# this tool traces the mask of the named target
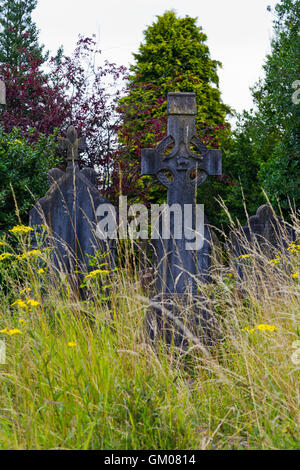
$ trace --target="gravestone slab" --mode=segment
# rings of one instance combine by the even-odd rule
[[[67,151],[67,166],[66,171],[55,169],[50,170],[48,174],[50,187],[46,196],[39,200],[30,213],[30,226],[46,225],[51,235],[47,243],[54,247],[53,260],[53,266],[59,271],[66,272],[78,283],[82,277],[76,273],[87,273],[96,268],[89,265],[89,256],[94,256],[99,249],[103,254],[108,253],[103,262],[107,262],[111,267],[113,260],[112,245],[104,245],[104,240],[99,240],[96,234],[97,219],[96,212],[98,207],[107,201],[100,195],[96,185],[96,172],[91,169],[80,170],[78,164],[78,151],[84,148],[84,139],[78,139],[75,128],[71,126],[68,130],[66,139],[60,138],[61,149]]]
[[[199,342],[206,346],[212,346],[220,337],[220,329],[215,317],[212,303],[208,299],[204,299],[201,295],[179,294],[164,294],[153,297],[152,305],[147,314],[145,320],[145,328],[152,343],[162,339],[169,345],[173,345],[183,350],[187,349],[190,344],[191,336],[194,337],[194,343]]]
[[[170,213],[170,239],[163,239],[162,230],[163,217],[160,218],[158,231],[160,235],[155,243],[156,256],[159,263],[157,285],[158,292],[173,293],[197,292],[197,282],[209,280],[209,275],[211,244],[211,237],[207,220],[202,213],[202,225],[197,223],[196,208],[197,188],[204,182],[209,175],[222,175],[221,150],[209,150],[196,135],[195,127],[197,110],[196,105],[196,95],[192,93],[169,93],[167,102],[168,124],[168,136],[160,142],[155,149],[143,149],[142,154],[142,175],[153,175],[168,189],[167,198],[167,204],[168,208],[175,207],[183,214],[180,228],[181,238],[175,233],[178,229],[175,225],[175,217],[173,212]],[[197,233],[201,248],[189,249],[192,232]],[[191,210],[191,221],[186,234],[183,224],[188,206]]]
[[[169,210],[170,236],[164,237],[163,232],[165,220],[162,213],[158,219],[157,228],[158,238],[153,242],[156,253],[157,281],[157,297],[153,299],[156,306],[151,310],[146,318],[146,326],[152,341],[158,335],[163,335],[166,341],[182,347],[185,340],[179,329],[175,334],[176,323],[163,313],[169,308],[174,317],[188,322],[189,328],[206,333],[200,335],[202,342],[209,343],[209,321],[212,317],[205,301],[198,292],[200,283],[210,281],[209,273],[211,262],[211,235],[208,224],[203,212],[197,205],[197,189],[206,179],[210,175],[222,175],[221,151],[215,149],[209,150],[196,135],[195,127],[197,110],[196,103],[196,95],[192,93],[169,93],[167,102],[168,124],[168,135],[153,149],[143,149],[142,154],[142,175],[153,175],[168,189],[166,210]],[[192,217],[184,218],[188,207]],[[176,211],[182,215],[181,219],[176,216]],[[187,318],[185,305],[189,305]]]
[[[296,233],[281,217],[277,216],[269,205],[261,205],[258,209],[255,215],[250,217],[245,225],[241,229],[231,233],[230,236],[229,247],[233,254],[237,258],[249,254],[249,249],[253,252],[259,252],[265,255],[268,259],[272,259],[278,252],[282,252],[286,250],[290,242],[295,241],[296,237]],[[239,276],[243,277],[242,263],[237,262],[237,268]]]

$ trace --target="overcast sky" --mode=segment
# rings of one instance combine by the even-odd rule
[[[263,74],[262,66],[266,55],[270,50],[270,42],[272,35],[272,22],[275,16],[267,11],[267,5],[275,6],[277,0],[109,0],[38,0],[38,6],[33,15],[34,20],[40,30],[40,41],[54,54],[61,44],[68,55],[75,47],[78,34],[89,36],[96,33],[99,47],[103,52],[103,57],[120,65],[128,65],[133,62],[132,53],[137,51],[140,44],[143,40],[143,31],[155,20],[155,16],[163,14],[166,10],[174,9],[180,17],[187,15],[198,18],[198,23],[208,37],[207,43],[210,49],[212,58],[222,62],[223,68],[219,69],[220,85],[223,101],[239,111],[252,108],[250,88]]]

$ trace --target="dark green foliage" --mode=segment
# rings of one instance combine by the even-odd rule
[[[118,163],[117,174],[114,183],[115,188],[122,187],[123,192],[131,198],[151,202],[162,202],[165,197],[165,192],[159,183],[148,177],[139,178],[140,173],[141,148],[153,147],[166,136],[166,102],[168,92],[196,92],[198,110],[197,119],[197,131],[209,148],[217,148],[228,131],[225,121],[226,114],[230,111],[228,107],[222,103],[218,86],[217,68],[221,65],[218,61],[211,59],[208,46],[206,44],[207,37],[197,23],[197,19],[189,17],[178,18],[173,11],[167,11],[145,30],[145,41],[141,44],[138,52],[134,56],[136,63],[130,67],[129,83],[127,95],[120,100],[121,124],[119,131],[119,138],[121,146],[116,159]],[[123,177],[118,179],[119,174]]]
[[[156,85],[160,96],[166,96],[169,91],[192,91],[197,93],[197,100],[199,121],[214,124],[223,124],[228,107],[221,103],[217,70],[221,62],[211,59],[209,49],[206,44],[207,36],[202,32],[202,28],[197,25],[197,18],[192,18],[188,16],[179,19],[173,11],[167,11],[163,16],[157,16],[157,21],[147,28],[145,32],[145,42],[140,45],[139,52],[133,55],[137,64],[131,66],[130,84],[149,83]],[[134,100],[134,93],[124,101]]]
[[[254,96],[261,114],[265,131],[262,136],[262,144],[267,152],[260,166],[259,180],[273,203],[278,199],[284,209],[289,208],[289,201],[294,201],[298,207],[300,203],[300,144],[299,140],[300,104],[298,97],[294,96],[295,86],[300,89],[300,46],[299,42],[300,20],[300,0],[282,0],[276,7],[278,18],[275,23],[275,37],[272,43],[272,53],[268,57],[265,65],[266,77],[264,83],[258,85],[254,92]]]
[[[241,209],[242,195],[239,179],[243,188],[245,199],[249,212],[253,215],[264,200],[262,188],[266,191],[268,197],[275,206],[279,203],[284,213],[288,214],[290,204],[300,207],[300,159],[299,136],[300,103],[295,92],[295,86],[300,88],[300,72],[299,39],[300,21],[300,5],[299,0],[281,0],[276,7],[276,19],[274,23],[274,33],[271,52],[267,57],[264,65],[265,75],[252,90],[254,102],[257,109],[249,113],[244,112],[240,117],[231,152],[225,155],[224,163],[226,171],[230,173],[236,185],[229,188],[225,199],[228,206],[235,216],[245,220]]]
[[[0,62],[8,64],[14,67],[20,67],[26,65],[28,54],[39,62],[43,62],[45,58],[43,55],[43,47],[38,44],[38,31],[31,17],[32,11],[36,8],[37,0],[0,0]]]
[[[47,173],[49,169],[55,167],[60,161],[59,157],[56,157],[56,144],[53,136],[46,136],[40,135],[39,139],[36,143],[31,143],[27,140],[21,137],[19,131],[15,128],[11,134],[4,133],[0,127],[0,232],[8,229],[18,223],[18,219],[16,209],[13,193],[14,192],[21,220],[25,225],[28,221],[28,213],[37,200],[45,194],[48,188],[47,179]]]

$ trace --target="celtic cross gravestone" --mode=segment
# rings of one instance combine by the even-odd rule
[[[199,292],[200,283],[208,281],[209,275],[211,248],[211,234],[202,208],[197,205],[197,189],[209,175],[222,175],[221,150],[209,150],[196,135],[196,95],[192,93],[169,93],[167,102],[168,124],[168,136],[153,149],[143,149],[142,154],[142,175],[153,175],[168,189],[166,206],[164,210],[168,212],[168,217],[164,218],[164,212],[159,215],[157,226],[158,237],[154,244],[157,262],[157,288],[158,294],[153,300],[153,305],[146,317],[146,327],[152,340],[162,335],[167,342],[183,347],[186,342],[185,332],[178,325],[185,325],[204,343],[211,344],[216,331],[214,316],[207,302]],[[164,237],[164,226],[166,219],[169,224],[169,230]],[[193,236],[197,243],[191,243]]]
[[[197,279],[205,281],[209,276],[208,272],[210,263],[210,233],[207,225],[204,221],[204,213],[196,210],[197,194],[197,189],[206,179],[210,175],[222,175],[221,150],[209,150],[196,135],[195,118],[197,112],[196,103],[196,95],[192,93],[169,93],[167,102],[168,124],[168,136],[154,149],[143,149],[142,154],[142,175],[155,175],[161,183],[168,188],[167,201],[167,207],[170,211],[172,207],[183,216],[175,219],[174,214],[170,212],[170,239],[163,239],[162,235],[156,243],[157,256],[160,260],[158,280],[158,288],[160,292],[173,293],[183,293],[188,290],[195,293],[197,289]],[[195,249],[191,247],[191,237],[193,233],[196,238],[201,237],[201,242],[195,244]],[[161,234],[163,217],[161,216],[159,232]],[[188,210],[191,217],[187,217]],[[170,146],[172,150],[167,153]]]

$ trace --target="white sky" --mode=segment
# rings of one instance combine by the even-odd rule
[[[224,69],[219,69],[220,85],[223,101],[237,110],[249,109],[253,106],[249,88],[263,75],[262,66],[265,56],[270,50],[270,42],[272,35],[272,22],[274,15],[266,10],[268,5],[274,6],[278,0],[114,0],[38,0],[38,5],[32,16],[40,31],[40,40],[53,55],[62,44],[66,53],[70,55],[75,46],[78,35],[90,36],[95,32],[98,40],[98,46],[109,61],[128,66],[133,60],[132,53],[137,51],[140,44],[143,40],[143,31],[155,20],[155,16],[163,14],[166,10],[174,9],[180,17],[187,15],[198,18],[198,23],[208,37],[207,43],[210,49],[211,57],[222,62]]]

